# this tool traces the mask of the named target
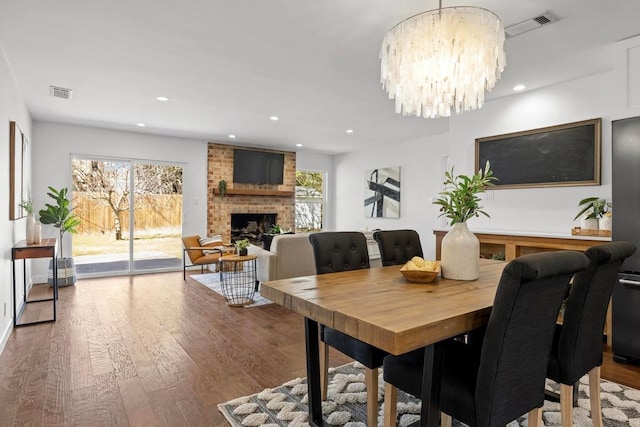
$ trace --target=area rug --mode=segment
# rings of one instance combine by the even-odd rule
[[[308,418],[306,378],[297,378],[273,389],[268,389],[256,394],[235,399],[217,406],[231,426],[298,427],[309,426]],[[328,399],[322,405],[325,422],[331,425],[349,427],[366,427],[366,394],[363,365],[355,362],[330,369]],[[640,391],[602,380],[601,387],[604,426],[640,426]],[[399,426],[407,426],[419,419],[420,401],[399,390],[398,395],[398,404]],[[591,427],[592,423],[590,417],[587,376],[580,380],[578,406],[574,408],[574,426]],[[543,421],[545,426],[561,426],[560,404],[546,401],[543,410]],[[379,426],[383,425],[384,382],[380,374],[379,383]],[[527,426],[526,416],[511,423],[507,427]],[[556,387],[550,381],[547,386],[551,389]],[[454,420],[453,425],[464,426]]]
[[[210,273],[206,274],[191,275],[190,277],[205,286],[221,295],[222,295],[222,285],[219,273]],[[265,298],[261,296],[259,290],[255,292],[252,304],[243,306],[245,308],[251,308],[260,306],[268,304],[272,304],[272,301]]]

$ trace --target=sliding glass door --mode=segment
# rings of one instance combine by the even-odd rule
[[[73,235],[73,254],[78,274],[86,277],[125,274],[147,271],[163,271],[181,268],[182,192],[182,166],[122,159],[89,159],[80,157],[72,159],[73,193],[75,212],[83,220],[77,234]]]

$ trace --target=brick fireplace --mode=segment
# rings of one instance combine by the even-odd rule
[[[282,185],[266,185],[233,183],[233,163],[234,148],[240,148],[247,149],[247,147],[235,146],[216,143],[208,143],[208,200],[207,231],[208,235],[222,234],[224,241],[232,241],[232,214],[265,215],[276,214],[276,223],[286,230],[295,228],[295,186],[296,152],[284,152],[284,177]],[[227,183],[227,194],[222,197],[218,191],[218,182],[224,179]],[[264,151],[278,152],[277,150],[260,150]]]
[[[259,245],[262,244],[262,235],[269,232],[269,230],[273,225],[277,224],[277,213],[261,213],[257,214],[243,213],[232,213],[230,222],[231,224],[231,240],[232,242],[239,239],[248,239],[251,243]]]

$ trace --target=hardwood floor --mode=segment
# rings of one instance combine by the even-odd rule
[[[248,309],[227,307],[221,296],[189,278],[184,283],[181,272],[171,273],[84,280],[71,287],[60,288],[58,322],[22,327],[14,330],[0,359],[0,425],[108,425],[155,426],[196,425],[223,426],[227,423],[217,409],[217,404],[278,385],[294,377],[305,376],[304,326],[302,318],[274,304]],[[640,366],[614,364],[610,353],[605,353],[602,377],[640,389]],[[50,304],[30,304],[22,320],[51,316]],[[331,361],[334,366],[349,362],[348,358],[332,352]],[[47,286],[35,286],[35,292],[48,293]]]

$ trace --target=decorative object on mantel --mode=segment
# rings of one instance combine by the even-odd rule
[[[218,183],[218,189],[220,196],[221,200],[223,200],[225,195],[227,191],[227,182],[224,180],[220,180]]]
[[[55,204],[45,204],[45,208],[39,211],[40,218],[42,223],[51,225],[59,230],[59,257],[57,262],[58,266],[58,286],[74,285],[77,279],[76,271],[73,259],[64,257],[63,246],[63,238],[65,232],[76,234],[76,227],[80,225],[81,221],[73,212],[71,206],[71,201],[67,198],[68,189],[64,188],[57,190],[52,187],[48,187],[49,191],[47,195],[55,201]],[[48,283],[53,286],[53,260],[49,265]]]
[[[434,203],[440,205],[441,216],[446,216],[453,227],[442,239],[441,261],[442,277],[458,280],[476,280],[479,275],[479,268],[480,244],[478,238],[468,230],[466,221],[481,214],[490,217],[479,204],[481,200],[477,195],[484,192],[486,187],[494,185],[493,181],[498,180],[493,175],[488,161],[484,167],[471,177],[463,175],[454,176],[454,168],[445,173],[445,191],[441,192],[439,197]]]
[[[607,230],[607,222],[608,222],[608,230],[611,230],[611,212],[610,214],[611,203],[603,199],[596,197],[589,197],[581,200],[578,204],[581,209],[574,219],[575,220],[582,216],[580,229],[598,230],[600,220],[606,213],[609,221],[603,221],[604,229]]]
[[[418,14],[399,23],[385,35],[380,53],[381,65],[381,82],[390,99],[395,98],[395,113],[419,116],[426,118],[449,117],[453,110],[457,113],[481,108],[484,102],[485,90],[490,91],[495,85],[506,65],[506,58],[504,50],[505,34],[502,22],[493,12],[482,8],[461,6],[443,8],[440,0],[439,8]]]

